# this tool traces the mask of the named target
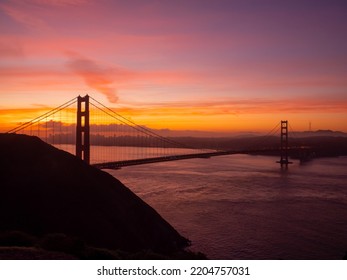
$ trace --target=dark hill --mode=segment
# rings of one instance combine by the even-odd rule
[[[70,154],[55,148],[45,143],[38,138],[23,135],[7,134],[0,134],[0,231],[16,230],[40,237],[52,233],[62,233],[82,240],[91,246],[113,249],[118,249],[131,252],[145,250],[168,254],[185,247],[189,245],[189,241],[183,237],[153,209],[112,176],[88,165]]]

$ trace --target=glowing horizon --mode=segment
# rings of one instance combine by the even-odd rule
[[[345,33],[347,5],[338,1],[319,0],[314,6],[308,1],[240,1],[186,1],[168,2],[144,1],[42,0],[9,0],[0,2],[1,23],[0,28],[0,123],[1,131],[12,128],[13,124],[27,121],[79,95],[88,94],[139,124],[155,129],[192,130],[230,133],[251,131],[266,132],[283,119],[289,120],[295,130],[308,130],[310,122],[313,130],[326,129],[347,132],[347,40]]]
[[[110,109],[127,118],[129,118],[137,124],[156,130],[163,130],[168,129],[174,132],[186,131],[211,133],[211,135],[221,133],[224,135],[245,132],[253,132],[266,133],[280,122],[280,120],[289,120],[291,127],[298,131],[319,130],[314,122],[310,121],[302,124],[301,115],[289,112],[285,115],[290,118],[274,119],[273,114],[266,112],[266,107],[258,106],[254,114],[253,109],[243,108],[242,123],[239,119],[238,114],[219,110],[217,114],[214,107],[210,105],[190,107],[176,104],[175,107],[158,107],[154,106],[150,108],[135,107],[129,108],[125,107],[121,108],[110,108]],[[36,108],[0,109],[0,114],[1,132],[5,132],[31,120],[48,112],[55,108],[40,106]],[[63,116],[57,112],[52,119],[49,116],[48,120],[53,121],[63,121],[61,125],[70,125],[76,123],[76,112],[75,103],[73,105],[63,110]],[[101,120],[95,117],[95,111],[99,111],[91,104],[91,124],[96,125],[108,125],[118,123],[111,118]],[[320,124],[327,127],[332,130],[339,131],[338,126],[332,126],[329,120],[321,120]],[[230,121],[229,129],[225,129],[226,121]],[[207,130],[210,121],[213,129]],[[204,109],[204,116],[200,113]],[[334,106],[333,110],[337,109]],[[279,112],[282,109],[278,108]],[[261,118],[258,117],[261,113]]]

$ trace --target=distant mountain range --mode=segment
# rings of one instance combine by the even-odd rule
[[[224,137],[232,138],[236,137],[238,138],[257,137],[265,135],[263,132],[250,131],[246,132],[213,132],[205,131],[183,130],[178,130],[163,129],[159,130],[153,130],[162,136],[167,137],[185,137],[208,138],[226,138]],[[317,130],[315,131],[290,131],[288,132],[294,134],[298,137],[304,137],[325,136],[334,136],[347,137],[347,132],[328,130]]]
[[[339,131],[325,130],[318,130],[316,131],[308,131],[298,132],[294,132],[294,134],[296,134],[301,137],[307,137],[324,136],[334,136],[343,137],[347,137],[347,133]]]

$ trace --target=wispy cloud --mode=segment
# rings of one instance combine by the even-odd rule
[[[71,52],[67,52],[68,59],[67,65],[72,71],[84,79],[84,82],[90,87],[98,91],[106,96],[109,102],[114,103],[118,102],[118,97],[117,88],[116,84],[117,80],[122,80],[130,78],[133,75],[131,71],[125,69],[113,67],[104,66],[97,62],[91,59],[82,56],[76,53]]]
[[[177,116],[192,115],[199,116],[234,115],[265,114],[280,114],[303,113],[344,113],[347,109],[347,100],[343,99],[338,99],[314,100],[307,98],[294,98],[290,99],[280,99],[276,100],[264,99],[228,99],[216,101],[202,101],[159,103],[155,103],[138,105],[132,104],[132,107],[124,108],[115,110],[120,111],[120,110],[127,114],[137,116],[145,115],[156,116]]]
[[[26,0],[26,2],[29,2],[41,5],[58,6],[72,6],[82,5],[87,3],[91,1],[89,0]]]
[[[42,16],[43,9],[63,8],[67,8],[73,6],[80,6],[86,4],[90,0],[13,0],[11,1],[3,1],[3,3],[0,3],[0,9],[11,18],[15,21],[31,29],[40,30],[46,31],[51,29]]]
[[[46,29],[48,28],[46,24],[43,20],[39,18],[27,11],[24,7],[20,5],[16,5],[16,3],[0,3],[0,9],[4,12],[10,17],[14,20],[30,28],[37,29]]]
[[[17,58],[22,57],[24,56],[24,52],[23,49],[21,45],[17,43],[17,44],[4,43],[0,41],[0,57],[3,58]],[[12,41],[11,43],[13,43]]]

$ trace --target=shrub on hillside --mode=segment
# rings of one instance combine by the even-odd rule
[[[50,251],[54,251],[67,253],[75,256],[80,257],[84,255],[85,245],[83,241],[79,239],[72,237],[66,235],[61,233],[51,233],[53,234],[48,234],[44,237],[42,239],[40,242],[40,247],[46,250]]]
[[[0,232],[0,246],[15,246],[28,247],[33,246],[35,245],[37,241],[36,237],[33,236],[27,233],[19,231],[7,231],[3,232]]]

